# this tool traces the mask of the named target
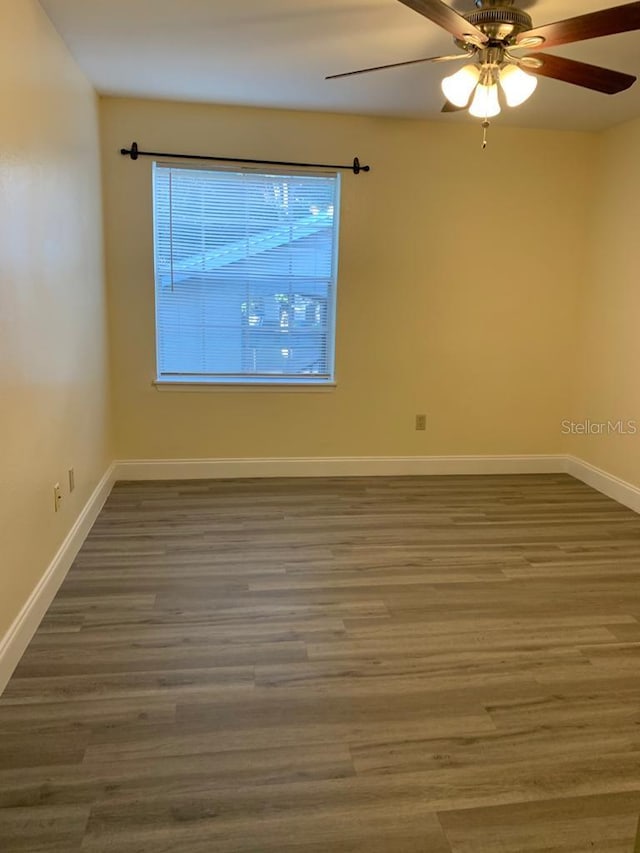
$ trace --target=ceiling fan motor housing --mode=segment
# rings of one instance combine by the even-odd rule
[[[491,41],[509,44],[515,39],[518,34],[532,28],[532,19],[527,13],[512,5],[511,0],[476,0],[477,10],[468,13],[463,16],[466,20],[487,35]],[[466,42],[456,39],[457,44],[462,47],[466,47]]]

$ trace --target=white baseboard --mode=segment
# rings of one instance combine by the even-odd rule
[[[577,457],[566,456],[566,471],[572,476],[637,513],[640,513],[640,489],[632,484],[604,471]]]
[[[100,481],[40,580],[4,637],[0,638],[0,696],[49,607],[106,500],[115,481],[113,464],[111,465]]]
[[[115,462],[115,480],[174,480],[283,477],[322,477],[487,474],[557,473],[566,471],[566,457],[562,455],[476,455],[470,456],[396,457],[346,457],[186,459],[127,460]]]

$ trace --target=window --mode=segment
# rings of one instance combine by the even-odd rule
[[[158,381],[172,382],[210,382],[300,384],[328,384],[334,379],[334,354],[339,178],[336,174],[279,175],[176,167],[155,163],[154,172],[156,312]]]

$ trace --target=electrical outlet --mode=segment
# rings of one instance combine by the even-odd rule
[[[68,472],[69,488],[70,493],[74,491],[75,487],[75,473],[74,468],[70,468]]]
[[[62,494],[60,485],[59,483],[54,485],[54,506],[56,514],[60,510],[62,499]]]
[[[417,414],[415,421],[415,429],[418,431],[426,431],[426,414]]]

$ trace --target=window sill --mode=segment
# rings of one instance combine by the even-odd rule
[[[163,393],[172,392],[193,392],[197,393],[226,392],[239,393],[243,392],[276,393],[328,393],[334,391],[337,386],[335,381],[315,384],[302,382],[296,383],[292,382],[284,383],[251,382],[176,381],[164,380],[154,380],[151,385],[158,391]]]

